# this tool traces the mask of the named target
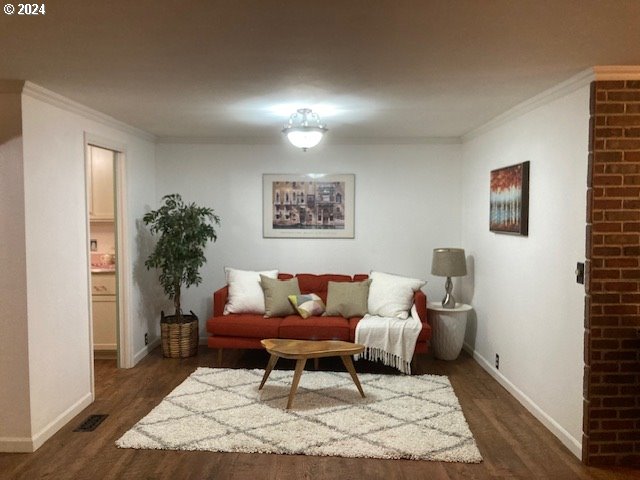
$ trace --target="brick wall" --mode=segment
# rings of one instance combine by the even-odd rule
[[[587,278],[585,306],[585,343],[583,461],[593,465],[640,465],[640,81],[597,81],[592,83],[587,204],[586,258]]]

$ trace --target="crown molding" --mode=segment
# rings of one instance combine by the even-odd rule
[[[162,136],[156,138],[156,144],[201,144],[224,145],[276,145],[280,143],[277,138],[263,137],[193,137],[171,136]]]
[[[622,65],[618,66],[595,66],[593,69],[595,76],[595,80],[599,81],[604,80],[640,80],[640,66],[636,65]]]
[[[329,140],[322,142],[326,145],[441,145],[462,144],[461,137],[451,137],[333,137]],[[158,137],[155,143],[162,144],[196,144],[219,145],[280,145],[285,144],[282,137],[276,136],[272,137],[176,137],[172,136]]]
[[[157,137],[150,133],[122,122],[110,116],[74,101],[52,91],[28,81],[25,81],[22,93],[30,97],[79,115],[83,117],[151,142],[156,142]]]
[[[457,136],[448,136],[444,137],[351,137],[337,138],[331,143],[339,145],[442,145],[461,144],[462,142],[461,138]]]
[[[590,68],[581,72],[553,87],[552,87],[517,105],[490,120],[486,123],[462,135],[462,139],[463,143],[498,127],[539,107],[549,103],[589,84],[596,79],[594,72],[595,69]]]

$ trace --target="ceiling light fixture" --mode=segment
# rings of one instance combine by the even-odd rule
[[[304,151],[319,144],[323,136],[328,130],[320,121],[318,114],[312,112],[312,110],[307,108],[301,108],[295,113],[291,115],[288,122],[284,127],[282,131],[287,137],[290,143],[296,147],[300,148]]]

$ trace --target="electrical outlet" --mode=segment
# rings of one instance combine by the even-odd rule
[[[575,272],[576,276],[576,282],[579,284],[584,284],[585,282],[585,264],[581,262],[578,262],[576,268]]]
[[[145,333],[144,338],[145,345],[148,345],[149,344],[148,333]]]
[[[495,368],[498,369],[499,369],[499,354],[496,353],[495,358]]]

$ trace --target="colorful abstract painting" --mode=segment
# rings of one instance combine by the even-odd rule
[[[491,171],[490,190],[490,231],[498,233],[504,233],[527,236],[528,234],[529,166],[530,162],[527,161],[519,164]]]

